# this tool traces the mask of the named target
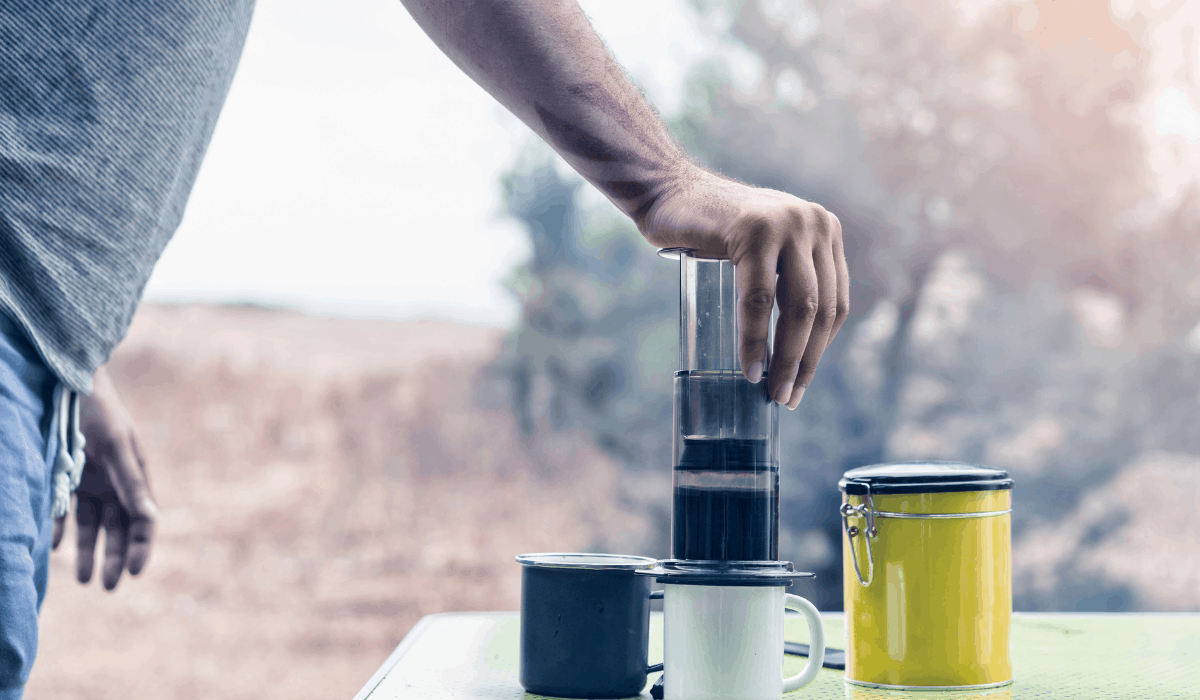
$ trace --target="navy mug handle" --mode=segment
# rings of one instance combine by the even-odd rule
[[[647,674],[664,671],[664,663],[662,663],[652,665],[647,667]],[[650,592],[650,600],[662,600],[664,596],[664,590],[659,590]]]

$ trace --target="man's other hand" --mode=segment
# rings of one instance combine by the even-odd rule
[[[839,219],[817,204],[778,191],[747,186],[695,168],[663,191],[641,217],[634,217],[647,240],[656,246],[693,248],[699,256],[731,259],[735,266],[739,305],[739,355],[743,372],[750,381],[758,382],[767,369],[769,396],[793,410],[800,402],[825,348],[831,342],[849,313],[849,276]],[[767,340],[772,308],[777,298],[780,311],[772,350],[768,353]]]
[[[105,369],[101,368],[95,376],[93,395],[82,400],[80,422],[86,441],[85,449],[86,461],[81,481],[75,495],[75,518],[77,529],[76,577],[82,585],[89,582],[93,574],[96,546],[100,529],[105,531],[104,560],[101,579],[106,590],[114,590],[124,570],[135,576],[145,568],[153,540],[157,508],[150,490],[134,424]],[[58,518],[54,524],[53,547],[57,548],[63,536],[64,518]]]

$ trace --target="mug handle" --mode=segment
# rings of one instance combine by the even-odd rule
[[[647,666],[647,674],[663,671],[665,667],[663,663]],[[650,600],[662,600],[664,597],[664,590],[658,590],[656,591],[652,591],[649,596]]]
[[[799,674],[783,680],[783,693],[797,690],[806,686],[814,680],[824,661],[825,649],[824,632],[822,622],[818,611],[810,602],[803,598],[793,594],[784,593],[784,607],[802,613],[807,620],[810,636],[810,652],[807,664]]]

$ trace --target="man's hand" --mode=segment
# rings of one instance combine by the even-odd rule
[[[664,189],[637,224],[648,241],[661,248],[678,247],[693,248],[699,256],[732,260],[735,265],[739,307],[739,355],[743,372],[751,382],[759,382],[769,357],[768,396],[795,410],[814,375],[823,352],[849,314],[849,273],[843,250],[840,220],[821,206],[775,190],[754,188],[696,169],[673,186]],[[773,347],[768,354],[767,342],[771,312],[776,299],[780,310]]]
[[[93,395],[81,401],[81,430],[85,437],[85,467],[76,495],[77,552],[76,573],[80,583],[89,583],[93,572],[96,546],[100,527],[105,531],[104,561],[102,579],[105,589],[114,590],[124,570],[135,576],[141,572],[149,556],[157,511],[149,486],[133,423],[104,368],[95,374]],[[57,548],[63,536],[64,518],[59,518],[54,524],[53,547]]]
[[[575,0],[401,0],[426,33],[465,72],[545,140],[581,174],[635,221],[649,242],[660,247],[686,247],[717,258],[731,258],[738,270],[741,369],[752,382],[760,380],[767,349],[765,343],[772,305],[778,296],[780,312],[768,376],[770,396],[795,409],[813,376],[818,361],[848,313],[849,281],[838,219],[817,205],[777,191],[749,187],[704,171],[690,161],[656,113],[613,59]]]

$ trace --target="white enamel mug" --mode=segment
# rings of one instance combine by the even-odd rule
[[[806,599],[785,592],[784,586],[666,585],[664,599],[664,700],[779,700],[783,693],[803,688],[814,680],[823,663],[825,646],[822,623],[817,609]],[[800,674],[786,679],[782,677],[785,608],[801,612],[809,626],[811,652],[806,666]]]

